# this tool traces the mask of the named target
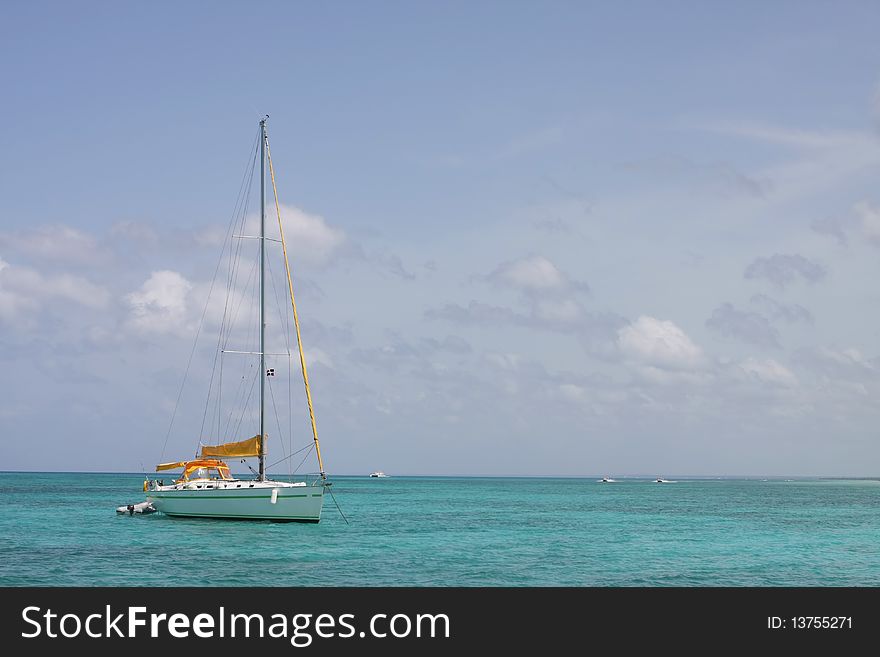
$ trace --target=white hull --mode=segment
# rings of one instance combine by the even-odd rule
[[[149,490],[146,495],[148,501],[159,511],[170,516],[239,519],[255,519],[281,521],[319,522],[323,504],[324,487],[320,485],[291,484],[284,482],[255,482],[241,481],[204,483],[197,481],[182,485],[162,486],[155,490]]]

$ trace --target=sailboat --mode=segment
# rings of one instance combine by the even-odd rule
[[[178,478],[167,484],[163,480],[146,478],[144,485],[147,501],[159,512],[174,517],[187,517],[264,520],[284,522],[320,522],[324,495],[329,486],[321,454],[292,282],[267,131],[267,115],[259,123],[260,191],[260,223],[259,240],[259,346],[256,352],[232,351],[254,357],[259,356],[259,431],[250,438],[211,445],[200,444],[195,458],[158,464],[155,471],[183,470]],[[266,474],[267,442],[266,393],[267,378],[275,375],[275,369],[266,367],[266,239],[281,242],[297,344],[316,457],[320,471],[311,482],[271,480]],[[281,240],[266,237],[266,164],[270,171]],[[258,468],[253,479],[240,479],[233,475],[226,459],[258,458]]]

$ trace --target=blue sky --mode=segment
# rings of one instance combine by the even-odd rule
[[[259,117],[267,112],[297,279],[325,460],[331,472],[538,474],[877,475],[880,458],[880,250],[880,46],[874,36],[880,13],[876,3],[401,3],[30,3],[7,3],[0,12],[0,78],[4,92],[0,140],[0,469],[135,470],[158,459],[211,277]],[[198,436],[213,352],[200,344],[168,447],[171,459],[189,454]],[[294,444],[308,438],[306,424],[294,429]]]

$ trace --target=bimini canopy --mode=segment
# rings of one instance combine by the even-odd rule
[[[243,441],[226,443],[212,446],[208,445],[202,447],[201,452],[201,457],[222,457],[227,458],[250,457],[256,457],[262,455],[262,440],[260,434]]]
[[[184,468],[183,473],[178,481],[187,481],[193,473],[197,473],[198,478],[207,477],[214,471],[218,474],[220,479],[227,480],[232,480],[228,465],[223,461],[216,459],[197,459],[192,461],[168,463],[157,465],[156,470],[160,471],[180,468]],[[200,470],[204,471],[201,473],[197,472]]]

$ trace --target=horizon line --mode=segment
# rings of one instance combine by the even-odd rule
[[[802,474],[680,474],[675,473],[662,475],[643,473],[614,474],[611,478],[632,479],[651,479],[659,476],[689,479],[783,479],[788,478],[811,479],[880,479],[880,475]],[[586,479],[609,476],[596,473],[576,474],[533,474],[513,473],[507,474],[469,473],[408,473],[404,474],[388,474],[386,478],[421,477],[480,478],[561,478]],[[148,475],[142,471],[80,470],[8,470],[2,469],[0,474],[95,474]],[[275,473],[275,476],[300,477],[319,476],[318,472],[299,474]],[[364,472],[352,473],[336,473],[340,477],[369,477],[370,473]],[[249,475],[253,473],[232,473]],[[154,472],[149,474],[158,475]]]

